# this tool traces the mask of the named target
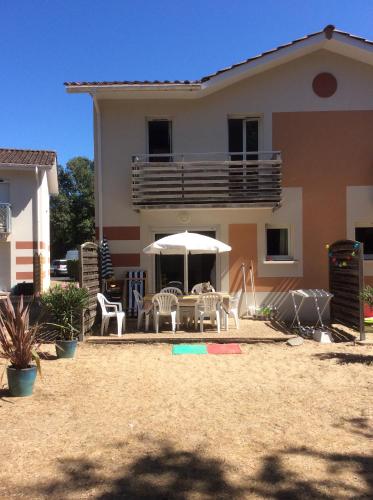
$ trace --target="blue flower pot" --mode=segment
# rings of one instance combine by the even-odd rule
[[[78,341],[79,340],[76,339],[72,340],[56,340],[56,352],[57,358],[74,358],[77,346]]]
[[[33,388],[37,373],[37,369],[35,365],[25,369],[17,369],[11,366],[7,367],[7,372],[8,384],[9,390],[12,396],[19,397],[30,396],[33,392]]]

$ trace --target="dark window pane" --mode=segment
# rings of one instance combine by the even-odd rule
[[[228,130],[229,148],[229,152],[238,153],[243,151],[243,119],[228,119]],[[231,160],[241,160],[243,159],[242,155],[231,155]]]
[[[279,229],[273,228],[267,228],[267,256],[277,256],[281,255],[288,256],[288,229],[284,228]]]
[[[258,143],[258,121],[256,120],[249,120],[251,121],[246,121],[246,151],[249,152],[253,152],[251,151],[257,152],[259,148]],[[247,159],[257,159],[253,156],[255,155],[250,155]]]
[[[148,122],[148,134],[149,154],[171,154],[171,122],[167,120],[153,120]],[[169,157],[157,157],[155,158],[151,158],[150,161],[168,161]]]
[[[360,242],[363,243],[364,247],[364,255],[373,255],[373,227],[367,227],[365,228],[355,228],[355,239]]]

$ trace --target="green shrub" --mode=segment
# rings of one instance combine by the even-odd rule
[[[61,335],[64,340],[71,340],[79,335],[81,323],[82,314],[88,303],[89,294],[86,288],[81,288],[71,283],[65,286],[57,285],[52,288],[46,293],[41,295],[41,301],[51,315],[54,323],[49,323],[61,330]]]

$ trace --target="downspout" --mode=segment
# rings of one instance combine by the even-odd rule
[[[96,127],[97,147],[97,158],[95,158],[95,172],[97,172],[97,200],[98,222],[98,239],[101,244],[103,237],[103,214],[102,191],[102,152],[101,143],[102,139],[101,132],[101,114],[97,98],[94,94],[91,94],[93,99],[94,106],[96,117]]]
[[[39,255],[40,250],[39,233],[39,181],[39,169],[36,165],[35,170],[36,190],[36,211],[35,232],[36,250]]]
[[[39,169],[36,165],[35,168],[36,193],[36,210],[35,225],[33,233],[33,238],[35,238],[36,247],[35,250],[39,259],[40,255],[40,230],[39,226],[40,222],[39,207]],[[34,289],[35,296],[39,296],[39,292],[43,290],[42,267],[40,265],[40,286],[41,290],[37,289]],[[33,281],[35,286],[35,255],[33,252]]]

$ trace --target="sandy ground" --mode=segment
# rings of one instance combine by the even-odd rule
[[[172,356],[170,345],[80,345],[76,360],[47,360],[43,362],[44,379],[37,381],[34,397],[26,398],[10,398],[5,390],[0,391],[0,439],[1,445],[0,498],[106,499],[171,498],[184,499],[259,498],[298,499],[373,498],[373,347],[341,344],[321,345],[307,340],[301,347],[289,347],[282,343],[243,345],[243,355]]]

